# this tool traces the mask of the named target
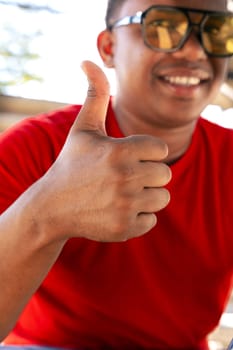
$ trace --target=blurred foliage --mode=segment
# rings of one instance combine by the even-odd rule
[[[0,43],[0,55],[1,59],[0,74],[1,77],[0,82],[0,92],[4,92],[4,88],[20,83],[21,84],[33,80],[41,81],[41,78],[29,71],[26,67],[27,63],[30,61],[39,59],[39,54],[32,51],[30,47],[31,41],[35,39],[35,37],[39,36],[41,32],[35,32],[32,34],[28,35],[24,33],[19,33],[15,28],[8,26],[3,29],[8,33],[6,40],[2,40]]]
[[[4,0],[0,0],[0,5],[3,5],[14,6],[24,10],[37,11],[45,11],[53,13],[58,13],[58,11],[51,7],[47,5],[38,5],[34,3],[28,2],[18,1]]]
[[[41,28],[32,28],[30,32],[26,32],[20,26],[15,20],[11,21],[10,18],[1,21],[0,61],[0,93],[3,94],[6,92],[8,87],[18,84],[24,84],[31,81],[36,81],[41,82],[43,79],[35,73],[32,67],[34,62],[38,61],[40,57],[39,53],[34,50],[32,43],[43,34]],[[42,11],[45,11],[53,14],[58,13],[56,10],[48,6],[36,5],[29,2],[13,1],[9,1],[0,0],[0,9],[4,6],[10,6],[14,8],[14,11],[24,12],[28,15]]]

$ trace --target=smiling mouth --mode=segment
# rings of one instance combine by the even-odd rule
[[[193,87],[198,86],[203,83],[206,82],[207,82],[208,79],[201,79],[197,77],[193,76],[160,76],[159,79],[171,84],[174,85],[182,87]]]

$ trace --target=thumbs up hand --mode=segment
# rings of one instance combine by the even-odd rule
[[[86,60],[83,64],[83,69],[87,76],[89,87],[86,100],[80,112],[71,129],[63,148],[56,161],[42,179],[42,198],[40,202],[43,224],[54,239],[67,239],[73,237],[81,237],[98,241],[124,241],[130,238],[139,236],[149,231],[156,223],[157,219],[155,213],[165,207],[169,201],[169,192],[163,187],[170,181],[171,175],[169,167],[162,162],[168,152],[166,144],[159,139],[146,135],[137,135],[119,139],[108,137],[105,130],[105,122],[109,98],[109,84],[104,74],[99,67]]]

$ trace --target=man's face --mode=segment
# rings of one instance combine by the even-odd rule
[[[164,127],[178,126],[196,119],[203,109],[211,102],[218,92],[226,73],[228,58],[213,58],[208,56],[202,48],[194,31],[192,32],[184,46],[178,51],[171,53],[167,53],[154,51],[145,45],[142,36],[140,24],[134,24],[117,28],[113,30],[114,39],[113,56],[115,70],[118,83],[118,89],[116,101],[124,108],[153,126],[154,122]],[[117,19],[134,14],[138,11],[143,11],[153,5],[167,5],[197,9],[222,11],[226,10],[225,5],[225,0],[127,0],[117,15]],[[193,13],[190,17],[196,22],[200,16]]]

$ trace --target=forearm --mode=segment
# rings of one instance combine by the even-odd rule
[[[65,243],[65,240],[50,240],[48,233],[42,231],[35,217],[37,211],[38,219],[42,219],[39,211],[38,200],[35,189],[31,188],[26,192],[9,208],[0,217],[0,278],[1,282],[0,305],[0,342],[5,337],[14,325],[23,309],[32,295],[40,285],[43,280],[58,257]]]
[[[171,198],[164,186],[171,180],[171,172],[164,162],[168,154],[168,147],[163,141],[152,136],[146,135],[135,135],[117,140],[107,136],[105,128],[105,122],[109,99],[108,84],[105,76],[98,67],[87,61],[85,67],[90,85],[86,101],[72,127],[65,143],[56,160],[43,177],[31,186],[0,218],[0,280],[2,284],[0,298],[0,340],[4,337],[16,321],[20,313],[31,296],[39,286],[58,257],[64,245],[69,238],[74,237],[89,239],[100,242],[118,242],[143,235],[155,225],[157,219],[154,213],[165,207]],[[4,181],[1,186],[7,186]]]

